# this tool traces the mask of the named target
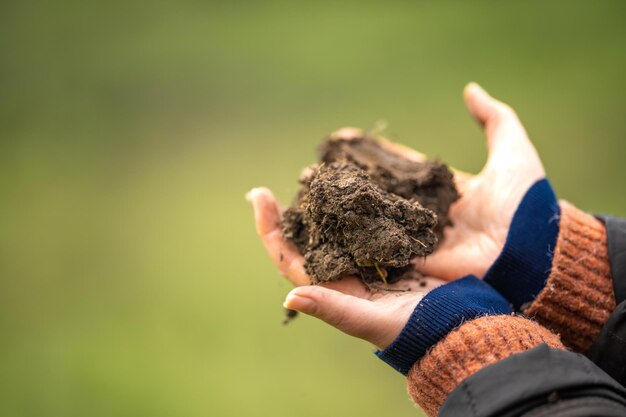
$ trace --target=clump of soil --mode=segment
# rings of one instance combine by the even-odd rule
[[[382,282],[391,284],[411,269],[410,260],[416,256],[427,256],[435,250],[444,227],[449,224],[448,211],[451,204],[459,198],[451,173],[445,164],[435,161],[417,162],[404,158],[382,146],[379,142],[363,134],[348,139],[332,137],[326,139],[319,148],[319,164],[306,169],[300,179],[302,186],[292,207],[285,211],[282,224],[284,237],[293,241],[305,258],[305,269],[314,284],[336,280],[349,275],[358,275],[367,283]]]

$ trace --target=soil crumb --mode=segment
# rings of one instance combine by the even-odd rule
[[[302,186],[292,206],[284,212],[282,227],[285,238],[293,241],[305,258],[305,269],[314,284],[336,280],[349,275],[360,276],[365,283],[393,283],[412,270],[410,262],[413,257],[425,257],[435,250],[445,226],[449,225],[448,211],[451,204],[459,198],[451,173],[447,166],[437,161],[416,162],[401,156],[359,130],[353,130],[358,133],[349,138],[332,136],[326,139],[319,148],[319,164],[306,168],[299,180]]]

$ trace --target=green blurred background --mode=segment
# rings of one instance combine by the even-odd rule
[[[465,170],[477,172],[486,158],[483,134],[467,115],[460,94],[465,83],[475,80],[517,109],[538,149],[558,194],[585,209],[626,215],[625,173],[626,3],[620,1],[434,2],[232,2],[111,0],[106,2],[72,1],[39,2],[2,1],[0,9],[0,416],[417,416],[405,390],[404,380],[372,355],[372,348],[304,316],[285,328],[281,303],[290,286],[277,274],[258,241],[244,193],[253,186],[268,185],[286,203],[294,195],[300,169],[315,159],[314,148],[323,136],[344,124],[370,128],[379,118],[389,121],[388,136]]]

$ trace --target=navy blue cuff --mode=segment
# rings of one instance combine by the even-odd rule
[[[547,179],[542,179],[534,184],[527,192],[514,214],[504,247],[501,253],[484,277],[484,281],[490,284],[510,301],[516,311],[520,311],[525,303],[532,302],[544,287],[550,272],[559,229],[560,211],[555,195]]]
[[[473,276],[470,276],[448,283],[431,291],[418,303],[404,328],[394,342],[384,350],[375,353],[379,358],[401,373],[407,375],[413,364],[426,354],[426,352],[451,331],[463,323],[476,318],[488,315],[508,314],[512,311],[506,299],[486,283]]]

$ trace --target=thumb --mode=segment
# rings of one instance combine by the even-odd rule
[[[319,286],[302,286],[294,289],[288,294],[283,305],[286,308],[298,311],[315,317],[325,322],[349,335],[369,341],[381,349],[387,345],[387,322],[385,313],[374,303],[368,300],[341,293],[342,292]]]
[[[492,97],[481,87],[475,83],[469,83],[464,90],[464,97],[468,110],[477,121],[482,124],[487,140],[489,156],[487,165],[499,166],[504,163],[510,165],[512,156],[518,158],[523,167],[543,172],[538,155],[516,113],[510,106]]]
[[[464,89],[464,99],[467,107],[471,115],[480,123],[484,126],[487,136],[491,136],[500,129],[513,125],[517,128],[522,128],[520,123],[514,111],[506,104],[494,98],[490,95],[480,86],[477,83],[471,82]]]

